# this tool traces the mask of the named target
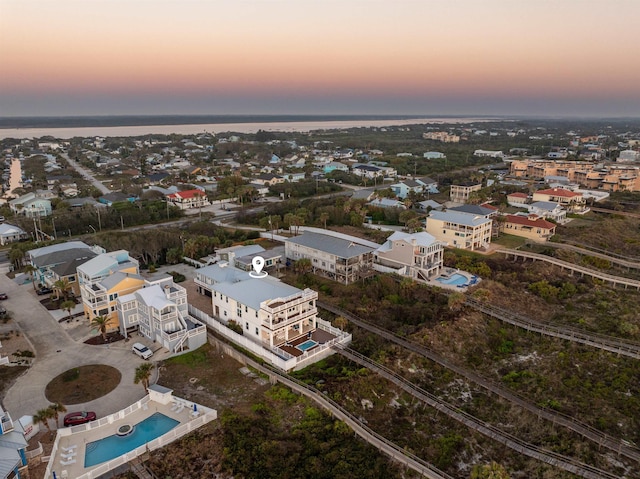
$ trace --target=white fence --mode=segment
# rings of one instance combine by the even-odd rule
[[[217,418],[217,411],[200,405],[201,415],[187,422],[176,427],[167,433],[140,447],[114,459],[98,466],[75,479],[93,479],[121,465],[126,463],[147,452],[160,448],[185,435],[197,428]],[[56,457],[58,451],[60,438],[98,428],[125,418],[137,410],[142,409],[149,403],[150,399],[148,395],[132,405],[113,414],[95,421],[72,427],[59,429],[49,459]],[[55,461],[49,460],[44,478],[51,478]]]
[[[77,478],[78,479],[94,479],[148,452],[161,448],[205,424],[217,418],[217,412],[209,412],[175,428],[163,435],[119,457],[104,463]]]
[[[216,319],[211,317],[202,311],[189,304],[189,314],[206,324],[221,335],[243,348],[266,360],[276,367],[284,371],[300,369],[311,363],[323,358],[333,353],[331,347],[338,343],[346,345],[350,343],[352,339],[351,335],[331,326],[329,323],[317,317],[318,328],[326,330],[337,337],[328,342],[321,344],[309,351],[305,351],[302,355],[296,357],[282,351],[281,355],[275,353],[242,335],[235,332]]]

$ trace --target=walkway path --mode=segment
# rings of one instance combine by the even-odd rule
[[[26,415],[33,415],[37,410],[48,407],[51,402],[44,395],[46,385],[55,377],[65,371],[74,367],[93,364],[104,364],[117,368],[122,374],[121,381],[117,388],[105,396],[90,402],[76,405],[66,405],[68,410],[93,410],[101,417],[125,408],[145,396],[143,386],[133,383],[135,368],[143,361],[131,353],[127,343],[108,346],[91,346],[74,340],[68,333],[39,302],[39,298],[30,284],[18,285],[6,276],[6,268],[0,272],[0,290],[8,294],[10,300],[4,301],[4,306],[10,311],[15,322],[33,346],[36,357],[31,367],[15,383],[8,391],[2,401],[5,408],[16,418]]]
[[[435,362],[510,402],[539,417],[565,427],[598,444],[623,455],[640,463],[640,449],[604,433],[571,417],[552,410],[535,405],[523,397],[474,372],[450,362],[431,349],[396,335],[392,332],[374,325],[346,311],[318,300],[318,307],[344,317],[359,327],[385,338],[409,350]]]
[[[609,254],[602,253],[570,244],[564,243],[546,242],[543,247],[549,247],[557,249],[562,249],[572,251],[581,254],[594,257],[605,260],[611,263],[616,264],[631,269],[640,269],[640,263],[629,258],[625,258],[621,256],[613,256]]]
[[[522,258],[524,260],[528,259],[544,261],[548,263],[553,264],[567,270],[572,274],[577,273],[599,279],[615,286],[622,285],[626,289],[632,287],[640,291],[640,281],[621,277],[605,273],[554,258],[545,255],[517,250],[511,250],[499,249],[495,252],[505,254],[508,259],[511,255],[514,259]]]
[[[92,172],[83,167],[78,163],[70,158],[66,152],[60,154],[69,164],[72,167],[81,174],[83,178],[90,182],[104,195],[113,192],[94,177]]]

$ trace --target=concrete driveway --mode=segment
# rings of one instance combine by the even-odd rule
[[[112,392],[91,402],[74,405],[65,405],[69,411],[78,410],[93,410],[100,417],[113,413],[130,405],[144,396],[144,389],[141,384],[134,384],[135,368],[144,361],[134,355],[130,348],[131,342],[123,342],[108,346],[90,346],[73,339],[68,332],[40,303],[38,297],[30,284],[18,285],[6,276],[7,268],[1,268],[0,273],[0,291],[6,292],[10,296],[3,304],[32,345],[36,356],[32,366],[9,390],[1,402],[14,418],[34,414],[37,410],[47,407],[51,402],[47,400],[44,394],[45,388],[49,381],[61,373],[74,367],[93,364],[105,364],[117,368],[122,374],[121,382]],[[82,332],[82,321],[73,329]],[[87,325],[85,337],[92,333]]]

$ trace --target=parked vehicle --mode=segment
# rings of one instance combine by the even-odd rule
[[[6,300],[8,299],[8,295],[5,293],[0,293],[0,300]]]
[[[97,419],[96,413],[91,411],[82,411],[80,412],[74,412],[67,414],[64,418],[63,423],[65,427],[78,425],[93,421]]]
[[[153,354],[153,352],[148,348],[142,344],[140,343],[134,343],[132,347],[132,351],[137,355],[143,359],[149,359]]]
[[[36,291],[38,295],[43,295],[50,294],[54,291],[50,288],[46,287],[42,287]]]

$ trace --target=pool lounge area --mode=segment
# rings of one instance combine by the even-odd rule
[[[59,429],[54,444],[45,475],[45,479],[54,478],[92,479],[96,478],[149,451],[160,448],[217,418],[217,412],[213,409],[173,396],[172,390],[159,385],[151,385],[147,396],[125,409],[111,415],[83,425]]]
[[[464,291],[469,287],[475,285],[482,280],[477,276],[467,272],[450,268],[446,268],[441,275],[431,281],[433,285],[447,289],[453,290]]]

